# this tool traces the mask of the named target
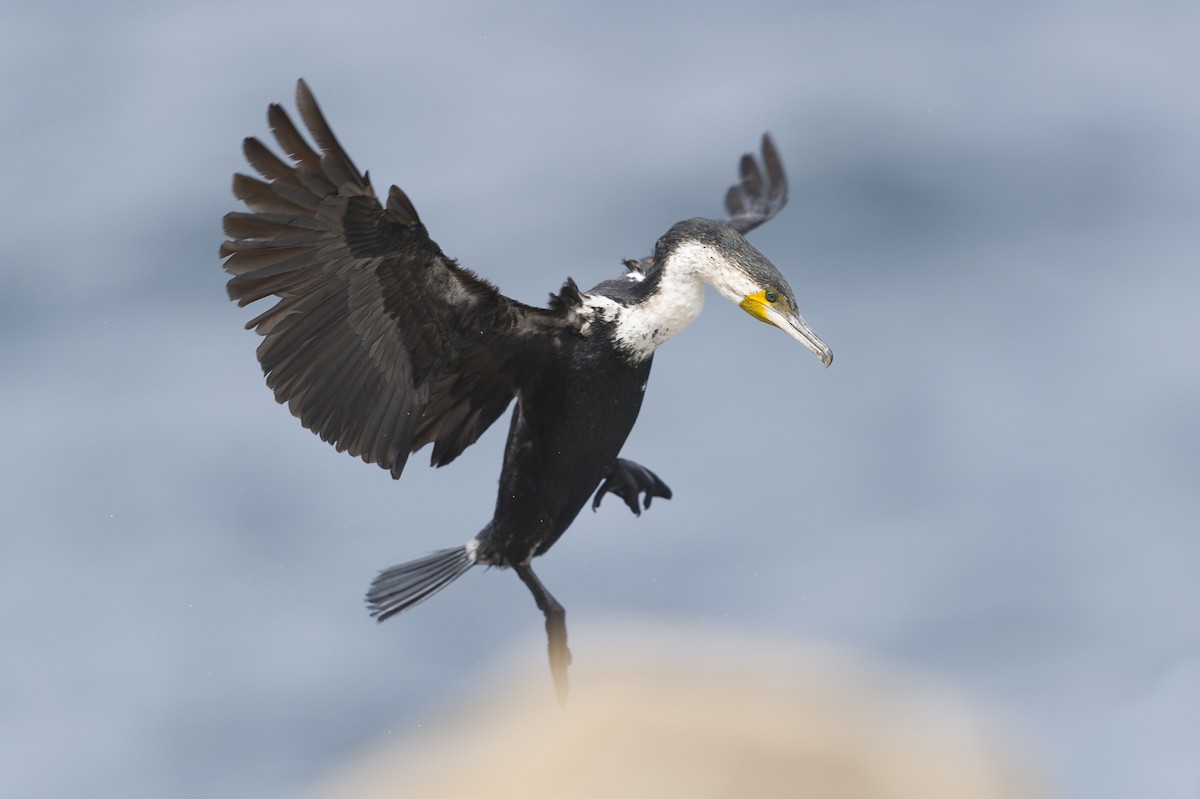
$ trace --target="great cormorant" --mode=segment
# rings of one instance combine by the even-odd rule
[[[584,292],[570,278],[544,309],[516,302],[442,253],[427,232],[406,193],[392,185],[385,207],[335,138],[304,80],[297,83],[296,105],[319,150],[311,147],[279,104],[269,105],[268,119],[276,140],[293,162],[282,161],[254,137],[243,140],[246,159],[265,180],[235,174],[232,191],[250,210],[226,214],[222,249],[230,298],[243,305],[272,296],[278,301],[246,325],[264,337],[257,351],[268,385],[303,425],[337,448],[390,471],[398,479],[410,453],[432,443],[432,465],[448,465],[517,399],[506,444],[494,516],[471,541],[386,570],[372,582],[367,597],[371,613],[380,621],[420,603],[478,564],[514,569],[545,616],[551,669],[560,700],[566,696],[569,658],[564,610],[535,575],[529,563],[556,543],[594,492],[593,508],[606,492],[617,495],[634,511],[672,493],[652,471],[618,456],[638,414],[655,349],[699,316],[706,283],[754,317],[792,335],[828,365],[833,354],[800,317],[794,293],[777,269],[742,236],[778,213],[787,200],[786,177],[771,138],[762,137],[762,169],[749,153],[742,158],[740,181],[726,193],[727,220],[689,219],[673,225],[657,242],[652,258],[626,262],[627,273]]]

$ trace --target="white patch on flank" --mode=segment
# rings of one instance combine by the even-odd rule
[[[625,278],[631,282],[637,283],[642,282],[645,278],[645,274],[639,269],[632,269],[626,273]]]
[[[480,543],[478,539],[472,538],[465,546],[467,558],[472,562],[477,562],[477,553]]]
[[[591,315],[581,326],[580,330],[583,335],[590,335],[591,329],[591,318],[601,322],[610,322],[618,318],[623,308],[619,303],[607,297],[593,294],[583,294],[583,307],[591,311]]]

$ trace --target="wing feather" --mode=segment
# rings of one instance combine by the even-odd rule
[[[296,176],[304,186],[314,190],[318,195],[333,193],[338,187],[324,176],[321,157],[307,142],[299,132],[282,106],[278,104],[271,104],[268,108],[268,122],[280,147],[297,162]],[[307,91],[302,80],[297,86],[297,102]]]
[[[282,184],[277,187],[247,175],[235,174],[233,185],[233,194],[254,212],[265,212],[304,213],[314,210],[315,206],[308,203],[310,196],[303,191]]]
[[[408,195],[393,185],[383,208],[364,173],[359,172],[336,138],[305,82],[298,82],[296,106],[317,147],[313,148],[279,104],[268,106],[268,121],[278,144],[293,162],[279,158],[257,139],[247,138],[242,146],[248,162],[263,179],[237,174],[232,191],[250,210],[228,213],[223,221],[228,240],[221,247],[229,295],[241,305],[272,297],[277,301],[246,325],[264,337],[257,351],[269,387],[301,422],[335,447],[400,475],[411,451],[433,443],[432,463],[448,464],[491,425],[570,328],[568,306],[536,309],[504,297],[496,288],[446,257],[429,237]]]
[[[728,216],[723,222],[744,235],[775,216],[786,206],[788,187],[787,180],[780,156],[769,133],[764,133],[761,139],[761,166],[752,153],[743,154],[739,161],[739,181],[726,190],[724,203]],[[639,260],[627,260],[625,264],[628,270],[645,275],[654,267],[654,258],[652,254]],[[620,291],[625,285],[616,280],[603,282],[592,291],[606,285],[608,291]]]
[[[761,166],[751,153],[744,154],[739,163],[739,182],[728,189],[725,199],[725,204],[728,215],[727,224],[744,234],[772,218],[786,205],[788,185],[780,156],[769,134],[764,133],[761,142]]]
[[[338,186],[359,183],[362,179],[357,169],[343,149],[326,121],[306,83],[301,80],[298,86],[296,97],[297,108],[303,120],[324,154],[321,165],[328,178]]]
[[[257,139],[251,136],[243,140],[243,151],[248,163],[256,169],[262,177],[272,181],[272,185],[278,191],[285,186],[300,190],[304,196],[313,199],[315,208],[315,202],[319,202],[319,198],[313,196],[304,186],[297,176],[293,167],[289,165],[277,156]]]

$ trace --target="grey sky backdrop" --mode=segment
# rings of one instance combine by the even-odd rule
[[[403,184],[441,247],[525,302],[539,302],[568,275],[589,286],[645,253],[674,220],[716,212],[739,155],[772,130],[791,176],[792,204],[751,239],[792,279],[804,314],[837,355],[829,371],[794,342],[711,295],[703,318],[659,352],[642,418],[625,451],[670,483],[676,496],[635,519],[616,502],[583,516],[538,570],[568,609],[577,662],[596,654],[588,632],[603,623],[652,619],[837,644],[929,674],[1006,723],[1069,798],[1196,797],[1200,791],[1200,343],[1200,225],[1200,6],[1193,2],[806,2],[541,4],[346,2],[65,3],[15,0],[1,14],[4,265],[0,276],[3,543],[0,564],[0,796],[273,797],[289,795],[372,741],[418,728],[500,657],[546,670],[540,615],[512,574],[476,571],[413,613],[376,627],[360,599],[375,570],[473,536],[491,513],[504,425],[447,469],[431,471],[418,453],[402,481],[336,452],[301,427],[264,389],[244,311],[226,301],[216,252],[243,135],[266,135],[266,103],[291,100],[295,78],[307,77],[346,148],[379,188]]]

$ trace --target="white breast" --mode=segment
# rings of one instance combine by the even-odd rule
[[[701,313],[704,296],[704,281],[695,274],[660,280],[659,290],[642,303],[634,306],[624,306],[606,297],[586,294],[583,305],[591,310],[597,319],[611,323],[615,344],[635,361],[645,360],[663,343],[693,322]],[[588,324],[582,332],[588,334]]]

